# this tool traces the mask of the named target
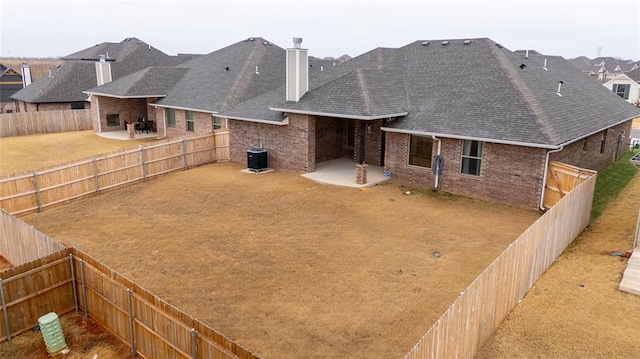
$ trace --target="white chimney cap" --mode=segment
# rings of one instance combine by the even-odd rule
[[[294,48],[301,48],[302,38],[298,37],[295,37],[293,38]]]

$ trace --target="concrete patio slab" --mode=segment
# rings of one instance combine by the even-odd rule
[[[119,131],[115,131],[97,132],[95,134],[102,137],[111,139],[122,140],[133,140],[128,136],[128,132],[124,130]],[[133,139],[156,138],[159,136],[157,132],[151,132],[147,133],[136,133]]]
[[[370,187],[388,180],[389,178],[385,176],[383,167],[379,166],[368,165],[367,170],[367,182],[361,185],[356,183],[356,162],[346,158],[342,158],[323,162],[316,163],[316,168],[314,172],[304,174],[301,176],[319,183],[358,188]]]

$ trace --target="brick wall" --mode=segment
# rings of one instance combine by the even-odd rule
[[[167,128],[167,137],[174,137],[186,135],[192,133],[213,133],[212,122],[212,114],[208,113],[200,112],[193,112],[194,124],[194,131],[192,132],[187,131],[186,110],[175,110],[176,116],[176,128]],[[159,118],[163,119],[164,114],[160,114]],[[160,109],[163,111],[165,109]]]
[[[315,117],[316,125],[316,147],[315,162],[322,162],[343,157],[344,127],[344,121],[335,118],[325,117]]]
[[[102,132],[113,131],[126,130],[126,122],[136,122],[140,118],[145,118],[151,121],[155,121],[156,117],[156,113],[147,105],[156,100],[156,98],[140,99],[121,99],[102,96],[93,95],[91,99],[92,105],[91,107],[93,127],[96,132],[100,128]],[[108,114],[118,114],[120,122],[118,126],[108,126],[106,118]],[[100,126],[97,125],[100,120]]]
[[[567,146],[560,152],[551,154],[549,159],[584,168],[595,170],[601,170],[616,159],[616,154],[619,155],[628,151],[630,142],[630,133],[632,125],[632,121],[628,121],[611,128],[606,131],[606,137],[604,149],[604,153],[600,153],[601,147],[601,143],[604,135],[604,131],[595,134],[585,139],[576,142]],[[620,153],[618,153],[618,148],[619,138],[624,132],[624,136],[621,138]]]
[[[382,146],[382,133],[381,128],[384,120],[375,120],[373,121],[366,121],[366,125],[365,129],[366,133],[365,142],[365,163],[378,166],[381,166]],[[354,157],[354,161],[359,161],[360,152],[361,126],[362,121],[357,120],[355,126]]]
[[[442,191],[529,209],[537,209],[539,205],[546,152],[542,149],[489,143],[484,143],[482,163],[480,176],[465,175],[460,173],[461,164],[462,140],[442,138],[441,153],[444,160],[443,173],[439,180]],[[435,179],[431,169],[408,165],[409,141],[410,135],[388,132],[386,139],[385,169],[390,171],[394,180],[401,183],[415,185],[428,188],[433,187]],[[433,154],[437,152],[437,141],[434,141]]]
[[[230,161],[246,164],[247,160],[246,150],[260,146],[260,142],[268,152],[268,167],[280,170],[299,173],[305,173],[314,171],[316,154],[316,119],[311,116],[296,114],[289,114],[289,124],[283,126],[235,120],[230,119],[228,124],[230,136]]]

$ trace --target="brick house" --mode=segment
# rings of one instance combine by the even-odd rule
[[[105,42],[63,57],[64,62],[53,69],[47,74],[34,81],[29,85],[10,96],[16,103],[16,112],[79,109],[90,109],[90,103],[83,91],[151,66],[170,66],[180,63],[178,59],[170,56],[136,38],[128,38],[118,43]],[[97,65],[101,61],[109,67]],[[108,73],[101,73],[101,69],[108,70]]]
[[[379,48],[352,59],[332,69],[308,76],[307,50],[296,47],[287,50],[287,74],[284,86],[239,104],[219,114],[228,120],[232,161],[245,162],[247,149],[262,145],[268,152],[269,168],[302,173],[314,172],[316,163],[340,157],[351,158],[355,163],[383,166],[398,181],[444,191],[530,209],[540,209],[549,159],[599,171],[628,148],[632,120],[640,115],[640,111],[604,87],[596,79],[584,76],[576,67],[561,57],[536,54],[517,54],[488,39],[418,41],[397,49]],[[433,169],[436,163],[443,164],[441,174],[435,175]]]
[[[281,86],[285,68],[284,63],[285,50],[266,40],[255,36],[244,40],[208,54],[196,57],[180,64],[168,67],[150,67],[97,87],[90,88],[84,93],[90,95],[94,122],[94,131],[99,132],[124,130],[126,122],[134,122],[141,118],[151,121],[159,136],[166,137],[174,137],[194,133],[206,133],[227,127],[225,120],[216,114],[233,106]]]

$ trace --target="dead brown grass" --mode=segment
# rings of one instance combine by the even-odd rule
[[[52,69],[58,65],[65,62],[59,59],[30,59],[8,58],[0,58],[0,62],[7,67],[15,70],[20,74],[22,74],[22,64],[26,62],[29,66],[31,70],[32,78],[34,81],[43,75],[48,74],[48,71]]]
[[[54,358],[69,359],[92,359],[96,354],[98,359],[111,359],[130,358],[130,348],[108,333],[90,318],[85,320],[82,314],[71,313],[59,317],[65,340],[70,350],[68,354],[58,354]],[[12,339],[10,343],[4,343],[0,345],[0,358],[24,359],[48,359],[53,357],[47,352],[41,331],[28,331]]]
[[[631,249],[640,202],[640,174],[636,174],[628,186],[594,223],[560,256],[558,260],[537,282],[522,301],[508,316],[495,333],[482,348],[477,358],[637,358],[640,354],[640,341],[638,337],[640,326],[640,297],[618,291],[622,273],[626,267],[626,261],[608,254],[613,251],[626,251]]]
[[[222,163],[167,175],[159,179],[26,217],[25,221],[63,243],[76,246],[190,314],[215,328],[264,358],[398,358],[405,355],[458,295],[498,254],[539,216],[535,213],[454,196],[415,191],[410,196],[403,193],[408,189],[392,185],[376,186],[365,191],[317,184],[297,175],[278,172],[264,175],[244,174],[238,164]],[[434,251],[442,255],[432,259]]]
[[[110,152],[140,147],[156,140],[152,138],[148,139],[119,140],[104,138],[94,134],[92,130],[60,133],[32,135],[0,138],[0,175],[5,175],[33,171]]]

